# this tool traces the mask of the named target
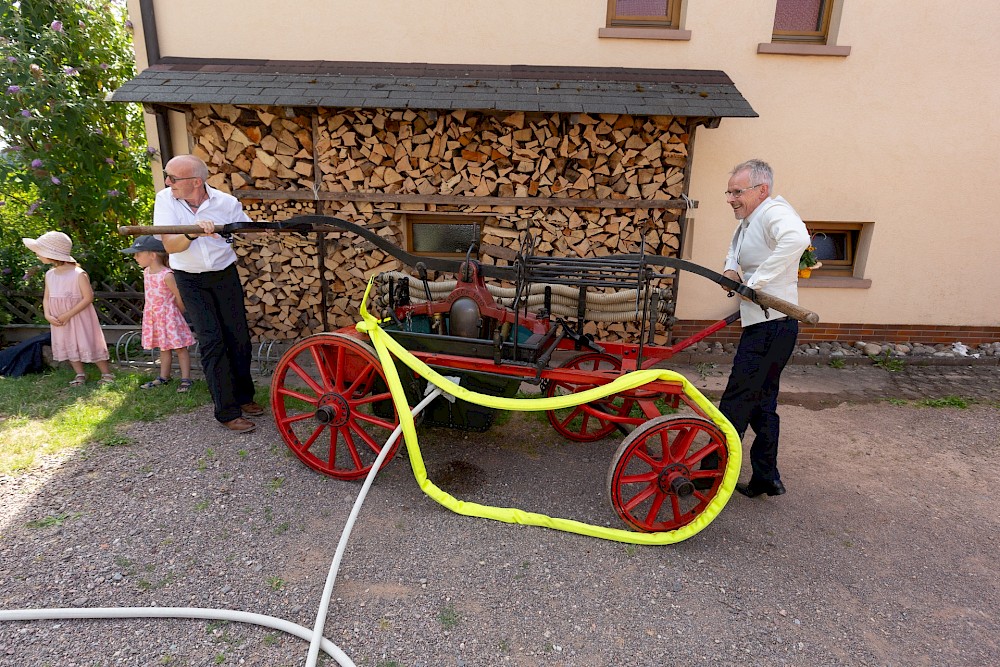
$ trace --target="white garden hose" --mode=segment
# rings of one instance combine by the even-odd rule
[[[221,620],[258,625],[285,632],[306,640],[313,640],[312,631],[305,627],[273,616],[233,610],[180,607],[124,607],[120,608],[62,608],[38,609],[0,610],[0,621],[54,620],[59,619],[119,619],[142,618],[168,618]],[[347,667],[355,667],[355,663],[340,649],[326,638],[320,638],[323,650],[341,665]]]
[[[401,424],[391,434],[372,465],[345,525],[332,562],[320,603],[313,631],[305,627],[276,617],[234,610],[181,607],[70,608],[0,610],[0,621],[75,619],[175,618],[221,620],[253,624],[289,633],[311,642],[306,667],[315,667],[321,649],[336,660],[341,667],[357,667],[351,658],[338,647],[322,635],[334,583],[352,529],[368,491],[380,467],[402,432]],[[428,384],[428,395],[410,411],[415,416],[437,397],[444,393],[442,389]],[[457,383],[459,378],[448,378]],[[454,401],[454,397],[446,395],[449,400]]]
[[[321,599],[313,631],[306,667],[314,667],[317,661],[326,617],[337,573],[350,535],[355,521],[369,489],[380,467],[394,443],[402,433],[402,426],[400,423],[389,437],[371,466],[345,525],[333,558]],[[426,397],[412,409],[411,413],[415,416],[444,391],[432,384],[428,384]],[[349,661],[341,665],[349,664],[354,667],[354,663]],[[449,378],[454,382],[458,378]],[[455,399],[449,396],[450,401]]]

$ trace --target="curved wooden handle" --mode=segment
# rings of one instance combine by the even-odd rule
[[[777,297],[755,290],[756,302],[762,307],[776,310],[797,320],[811,324],[815,324],[819,322],[819,317],[816,313],[796,304],[791,303]]]

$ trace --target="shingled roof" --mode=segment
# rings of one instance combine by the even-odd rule
[[[113,93],[111,101],[170,105],[221,104],[345,107],[368,108],[574,112],[701,117],[754,117],[758,116],[724,71],[663,69],[386,63],[220,60],[167,58],[147,69]]]

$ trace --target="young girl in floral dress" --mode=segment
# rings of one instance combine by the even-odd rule
[[[69,236],[61,232],[52,231],[44,234],[37,239],[23,238],[24,244],[36,254],[43,263],[55,265],[45,275],[43,306],[45,318],[51,325],[51,345],[53,361],[68,361],[77,373],[70,386],[82,386],[87,381],[83,363],[95,363],[101,372],[99,384],[107,384],[115,380],[110,370],[108,348],[93,303],[93,291],[87,274],[71,255],[72,241]]]
[[[188,347],[194,343],[194,337],[182,313],[183,305],[172,271],[167,265],[167,255],[161,241],[152,236],[139,236],[130,248],[123,250],[123,253],[134,254],[136,263],[143,268],[145,299],[142,326],[142,345],[144,349],[160,348],[160,373],[156,379],[139,386],[144,389],[151,389],[170,383],[172,366],[172,354],[176,350],[182,378],[176,392],[185,393],[189,391],[193,383],[190,377],[191,363]]]

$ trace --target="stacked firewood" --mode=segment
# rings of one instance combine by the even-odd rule
[[[314,166],[312,120],[309,115],[295,115],[292,109],[273,107],[240,107],[229,105],[193,105],[189,127],[193,140],[192,153],[199,156],[209,165],[211,173],[209,184],[225,191],[244,189],[273,190],[285,190],[312,189],[314,185]]]
[[[405,248],[404,225],[406,211],[482,215],[482,246],[511,250],[523,249],[526,230],[531,231],[533,254],[594,257],[630,252],[678,255],[683,207],[629,206],[630,202],[678,200],[684,192],[689,140],[685,119],[616,115],[493,113],[462,111],[297,108],[195,105],[188,119],[193,149],[210,166],[210,185],[242,197],[251,219],[272,221],[309,213],[334,215],[365,226],[396,245]],[[292,339],[355,322],[364,288],[370,275],[406,267],[370,244],[348,233],[326,233],[321,258],[318,236],[272,235],[237,241],[251,325],[255,339]],[[595,334],[628,338],[629,324],[602,324]]]
[[[625,115],[537,114],[512,113],[506,116],[462,111],[444,113],[431,110],[361,110],[321,111],[316,149],[324,191],[369,191],[490,197],[557,197],[603,199],[668,199],[679,196],[683,190],[688,138],[682,125],[671,117],[634,117]]]

